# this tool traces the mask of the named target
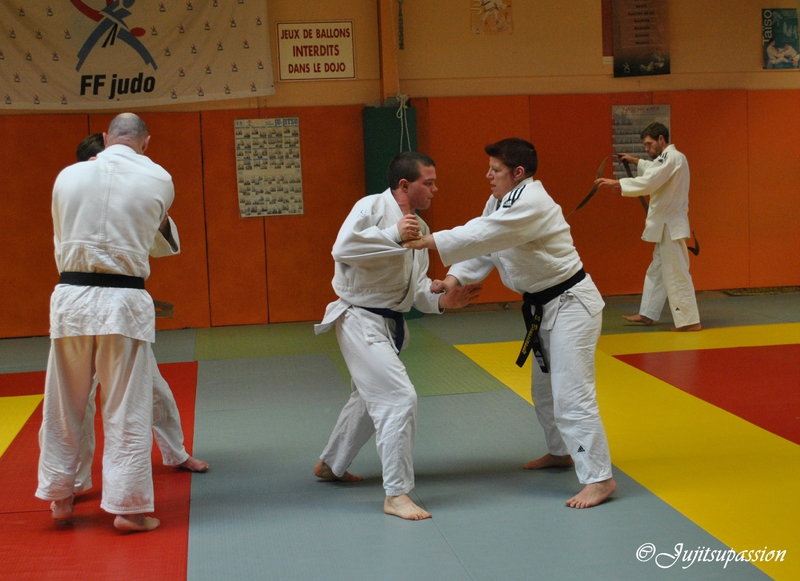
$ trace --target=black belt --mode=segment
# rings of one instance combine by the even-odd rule
[[[519,367],[523,366],[531,350],[533,350],[536,359],[543,373],[550,373],[541,345],[538,332],[541,324],[543,313],[543,306],[574,286],[585,278],[586,272],[582,269],[562,283],[536,293],[523,293],[524,301],[522,311],[527,333],[520,350],[516,363]],[[531,314],[531,307],[535,309]]]
[[[105,273],[70,272],[60,272],[59,284],[63,284],[79,286],[89,286],[136,289],[145,290],[145,278],[118,274]]]
[[[395,337],[395,343],[398,353],[402,348],[405,337],[405,329],[403,313],[386,308],[381,308],[359,307],[359,308],[388,319],[394,320],[396,328]]]

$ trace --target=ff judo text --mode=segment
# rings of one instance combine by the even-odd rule
[[[151,93],[155,89],[156,79],[151,76],[145,77],[141,71],[137,76],[126,78],[118,78],[118,74],[113,74],[107,86],[107,74],[82,75],[81,80],[80,95],[85,96],[91,89],[91,94],[95,96],[99,94],[101,87],[109,92],[108,99],[119,98],[120,95],[133,94],[142,92],[147,93]]]

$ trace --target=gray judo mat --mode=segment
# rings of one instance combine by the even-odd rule
[[[312,470],[350,390],[327,354],[315,354],[199,362],[194,449],[196,456],[211,462],[211,472],[193,476],[187,581],[252,580],[406,581],[410,580],[507,581],[541,579],[640,581],[644,579],[719,580],[752,580],[769,578],[750,564],[678,563],[665,568],[637,559],[639,548],[648,543],[668,553],[680,542],[688,549],[702,547],[723,550],[725,546],[621,472],[614,471],[619,487],[612,501],[589,510],[565,508],[564,501],[581,489],[573,470],[524,471],[520,464],[546,452],[533,407],[509,390],[420,397],[415,468],[417,485],[411,497],[431,512],[434,518],[414,523],[382,514],[381,466],[372,440],[366,444],[350,469],[366,478],[359,484],[326,483],[313,477]]]

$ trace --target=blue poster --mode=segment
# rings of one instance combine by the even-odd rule
[[[798,42],[798,18],[796,9],[786,9],[773,8],[769,9],[762,9],[762,39],[764,63],[764,69],[777,69],[800,68],[800,46]]]

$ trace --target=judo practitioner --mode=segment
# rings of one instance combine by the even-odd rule
[[[601,503],[616,490],[607,440],[596,400],[595,383],[595,351],[601,328],[604,303],[590,276],[585,273],[560,207],[549,196],[539,181],[533,179],[538,167],[537,155],[532,143],[511,137],[485,147],[489,162],[488,178],[492,192],[481,216],[453,229],[424,235],[421,239],[404,243],[405,247],[437,249],[444,264],[452,266],[440,287],[446,291],[462,284],[480,282],[496,267],[504,284],[524,296],[523,315],[528,332],[516,364],[522,366],[531,349],[535,359],[532,363],[532,395],[538,420],[544,430],[548,451],[543,457],[525,464],[526,470],[573,465],[584,488],[565,503],[572,508],[587,508]]]
[[[153,301],[144,288],[144,281],[149,275],[149,254],[158,233],[166,240],[172,239],[167,211],[175,198],[171,175],[144,155],[151,139],[145,123],[135,114],[123,113],[113,119],[104,138],[107,148],[90,163],[78,163],[63,169],[54,183],[52,207],[56,263],[61,274],[51,298],[50,319],[51,348],[47,367],[40,447],[38,498],[51,501],[52,517],[60,522],[70,518],[84,421],[95,372],[102,387],[100,396],[105,436],[101,508],[115,515],[114,526],[123,531],[148,531],[159,527],[159,520],[145,515],[154,510],[151,458],[153,414],[152,363],[147,345],[155,340],[155,314]]]
[[[689,272],[689,259],[686,240],[691,234],[688,217],[688,201],[690,178],[689,167],[685,156],[669,143],[669,131],[663,124],[656,122],[646,127],[640,134],[646,152],[653,161],[640,159],[623,153],[619,154],[619,158],[637,166],[638,177],[619,179],[600,178],[595,182],[603,186],[620,186],[623,196],[649,196],[649,207],[642,239],[655,244],[652,262],[647,270],[639,312],[635,315],[622,315],[627,321],[650,325],[659,320],[664,304],[668,299],[674,323],[673,331],[701,331],[701,325],[692,278]]]
[[[184,437],[180,422],[180,417],[176,402],[168,384],[160,373],[151,344],[147,343],[153,376],[153,427],[155,440],[161,452],[164,465],[173,466],[194,472],[207,472],[209,463],[190,456],[183,445]],[[94,422],[96,381],[89,396],[79,455],[79,465],[76,475],[74,492],[79,493],[92,488],[91,469],[95,446]],[[176,226],[173,220],[169,217],[171,238],[167,241],[159,230],[150,255],[166,256],[180,253],[180,243]],[[86,137],[79,145],[76,153],[78,162],[92,160],[105,148],[102,134],[96,133]]]
[[[393,159],[388,169],[389,188],[380,194],[367,196],[357,202],[341,227],[332,251],[335,264],[333,287],[339,299],[328,305],[324,318],[315,330],[318,334],[335,327],[338,342],[352,378],[352,392],[314,469],[314,474],[319,478],[351,482],[363,479],[346,471],[360,449],[374,433],[382,468],[385,493],[384,513],[410,520],[430,519],[430,513],[414,503],[409,495],[414,486],[413,462],[416,426],[417,395],[398,354],[408,343],[408,332],[402,314],[414,307],[425,313],[438,313],[445,308],[458,308],[477,298],[480,285],[452,288],[445,294],[431,292],[432,281],[428,277],[428,252],[405,249],[401,244],[429,231],[427,226],[414,212],[428,208],[437,190],[435,164],[428,156],[414,152],[403,152]]]

